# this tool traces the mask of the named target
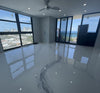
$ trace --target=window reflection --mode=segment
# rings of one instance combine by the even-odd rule
[[[34,65],[34,56],[33,55],[25,59],[26,69],[29,69],[33,67]]]
[[[86,64],[88,63],[88,58],[86,57],[82,57],[81,59],[81,63]]]
[[[63,44],[59,46],[58,55],[62,57],[64,56],[64,45]]]
[[[26,70],[31,69],[34,65],[34,46],[32,45],[30,46],[25,47],[17,49],[16,49],[9,51],[5,52],[6,59],[7,61],[8,66],[9,64],[11,74],[13,79],[14,79],[24,72]]]
[[[58,46],[58,48],[56,48],[55,53],[55,54],[65,58],[67,60],[68,63],[74,64],[74,54],[75,54],[75,48],[77,47],[75,45],[63,45],[62,44]],[[57,47],[57,46],[56,47]]]
[[[74,55],[75,49],[71,48],[69,48],[68,54],[68,58],[71,59],[75,58],[74,57]]]
[[[14,79],[21,74],[24,70],[24,68],[23,61],[20,61],[15,63],[11,65],[10,64],[10,69],[12,76],[13,80]]]
[[[7,60],[7,64],[10,64],[18,60],[21,60],[23,58],[22,53],[22,52],[21,48],[17,48],[19,49],[16,49],[5,52],[6,60]]]
[[[64,57],[66,58],[68,55],[68,45],[65,45],[65,50]]]
[[[33,55],[34,53],[35,46],[33,45],[29,45],[31,46],[24,47],[22,48],[24,57],[27,57]]]

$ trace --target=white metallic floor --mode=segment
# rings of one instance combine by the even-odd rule
[[[100,49],[89,47],[79,46],[75,45],[61,44],[55,43],[57,44],[42,44],[32,45],[21,48],[19,48],[5,52],[0,54],[0,93],[100,93]]]

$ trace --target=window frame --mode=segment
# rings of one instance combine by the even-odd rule
[[[77,42],[76,43],[71,43],[71,42],[60,42],[60,40],[57,40],[57,20],[63,18],[71,17],[71,16],[66,16],[66,17],[59,17],[59,18],[56,18],[55,42],[57,42],[57,43],[66,43],[67,44],[77,45]],[[82,18],[81,18],[81,24],[80,25],[82,25],[83,24],[83,20],[85,15],[97,14],[97,13],[100,13],[100,12],[92,12],[92,13],[81,14],[82,15]],[[97,31],[96,34],[98,34],[98,27],[97,27]],[[71,26],[71,31],[72,31],[72,26]],[[73,23],[73,19],[72,19],[72,23]],[[60,33],[59,36],[60,36]],[[73,16],[72,17],[73,17]],[[100,24],[99,24],[100,25]],[[90,34],[91,34],[91,33]],[[60,38],[60,37],[59,38]]]
[[[61,17],[61,18],[58,18],[56,19],[56,32],[55,32],[55,41],[60,43],[70,43],[71,44],[69,41],[70,41],[71,31],[72,30],[73,16]],[[67,19],[67,24],[66,24],[65,39],[64,42],[60,41],[60,38],[61,38],[61,21],[62,19]],[[69,33],[69,40],[68,41],[66,41],[67,29],[68,28],[68,19],[71,18],[70,33]],[[57,40],[57,20],[60,19],[60,31],[59,31],[59,39]],[[74,44],[72,43],[72,44]]]
[[[3,47],[3,51],[6,51],[14,49],[25,46],[33,44],[34,40],[34,36],[33,25],[33,20],[31,15],[27,15],[27,14],[20,13],[17,11],[18,12],[11,11],[8,9],[6,9],[0,8],[2,10],[10,12],[15,13],[15,21],[10,20],[0,19],[0,21],[9,22],[11,22],[16,23],[18,32],[0,32],[0,35],[17,35],[15,34],[19,35],[20,42],[20,46],[8,49],[4,49]],[[32,34],[33,42],[29,44],[23,45],[22,42],[21,34]],[[32,25],[31,26],[32,31],[31,32],[25,31],[27,32],[21,32],[21,28],[20,23],[28,24]],[[19,22],[19,18],[18,14],[19,14],[30,17],[31,22],[29,23],[23,22]],[[1,43],[2,43],[2,42],[1,41]]]
[[[100,12],[92,12],[94,13],[90,13],[84,14],[82,15],[81,26],[83,23],[84,17],[87,15],[99,14],[100,14]],[[97,33],[96,34],[99,32],[97,30],[96,32],[93,33]],[[94,32],[87,32],[90,34],[92,33]],[[99,21],[98,24],[99,26]],[[98,29],[98,26],[97,27]]]

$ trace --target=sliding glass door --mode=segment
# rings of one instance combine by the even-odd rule
[[[67,18],[62,18],[57,20],[57,27],[56,40],[58,42],[70,42],[70,37],[71,31],[72,21],[73,17],[65,17]]]
[[[77,42],[78,29],[79,25],[81,25],[81,23],[82,15],[77,15],[79,16],[74,16],[73,18],[72,29],[70,37],[70,43],[72,43],[76,44]]]
[[[70,40],[71,29],[72,21],[72,17],[69,17],[68,20],[67,28],[66,37],[66,42],[69,42]]]
[[[67,18],[63,18],[62,20],[61,18],[61,24],[60,37],[60,42],[65,42],[66,29],[67,22]]]

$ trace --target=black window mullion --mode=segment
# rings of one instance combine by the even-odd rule
[[[68,28],[67,30],[68,26],[68,18],[70,17],[65,18],[67,19],[66,23],[66,27],[65,36],[65,43],[66,41],[66,37],[68,33],[67,34]],[[68,41],[67,40],[67,42],[68,42]]]
[[[73,18],[72,16],[71,21],[70,31],[69,38],[69,44],[70,42],[71,34],[72,30]]]
[[[21,31],[19,19],[17,12],[16,15],[15,13],[16,19],[18,30],[19,35],[20,39],[21,46],[22,46],[22,42],[21,35]]]
[[[31,26],[31,23],[21,22],[19,23],[26,24],[30,24]]]
[[[16,23],[16,21],[7,20],[1,19],[0,20],[1,21],[9,22]]]
[[[33,24],[33,20],[31,16],[31,26],[32,30],[33,40],[33,44],[34,42],[34,35]]]

